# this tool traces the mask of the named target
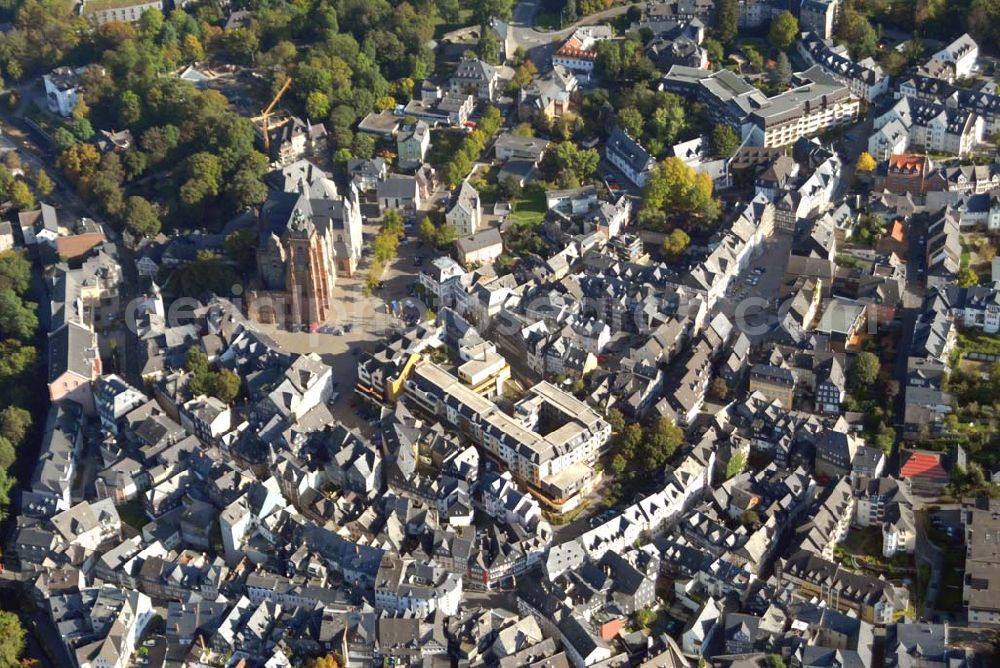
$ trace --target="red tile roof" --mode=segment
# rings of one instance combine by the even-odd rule
[[[902,220],[897,219],[893,223],[892,228],[890,234],[891,238],[898,242],[904,242],[904,226]]]
[[[924,171],[926,160],[925,156],[912,154],[895,154],[890,156],[889,161],[889,171],[898,171],[919,173]]]
[[[556,51],[556,55],[583,60],[596,60],[597,55],[596,51],[583,49],[580,41],[575,38],[570,38],[563,46]]]
[[[58,255],[64,258],[73,259],[87,254],[90,250],[106,241],[104,234],[93,232],[75,235],[57,237],[55,242]]]
[[[932,453],[916,452],[912,452],[901,469],[901,475],[905,478],[921,478],[928,479],[932,481],[946,481],[948,476],[941,463],[941,459],[940,455]]]

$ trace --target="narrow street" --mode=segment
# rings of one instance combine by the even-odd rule
[[[943,579],[944,558],[941,549],[928,538],[924,522],[917,521],[917,533],[914,556],[918,569],[924,563],[930,567],[931,573],[919,617],[928,620],[932,618]]]

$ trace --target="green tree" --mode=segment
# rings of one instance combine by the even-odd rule
[[[642,444],[644,434],[641,425],[634,423],[629,423],[620,432],[619,439],[620,453],[628,460],[632,460],[638,453],[639,448]]]
[[[198,347],[192,345],[185,353],[185,371],[195,375],[203,375],[209,373],[209,363],[206,354]]]
[[[852,387],[856,390],[862,388],[869,388],[877,381],[880,371],[880,363],[878,357],[872,353],[866,351],[858,354],[855,360],[851,373]]]
[[[457,238],[457,230],[454,225],[446,223],[439,228],[437,236],[437,244],[439,248],[447,247],[454,243]]]
[[[667,94],[662,96],[660,104],[653,113],[653,116],[649,124],[650,133],[665,144],[672,144],[686,125],[686,116],[681,98],[672,94]]]
[[[713,69],[721,68],[725,56],[723,44],[719,40],[711,38],[704,39],[703,47],[706,52],[709,62]]]
[[[309,118],[315,120],[324,118],[329,114],[330,108],[330,100],[326,93],[317,90],[310,92],[306,100],[305,107],[306,113]]]
[[[684,433],[673,421],[667,418],[660,418],[644,439],[641,456],[644,470],[655,470],[661,468],[683,443]]]
[[[38,360],[37,350],[32,346],[26,345],[15,339],[2,339],[0,343],[0,382],[0,387],[14,385],[16,379],[30,370]]]
[[[677,227],[667,235],[662,244],[662,249],[664,253],[669,259],[674,260],[678,259],[684,252],[690,243],[690,238],[688,234]]]
[[[241,384],[241,379],[237,374],[228,369],[223,369],[214,375],[211,385],[212,391],[212,395],[228,405],[233,403],[239,395]]]
[[[964,267],[960,269],[957,278],[957,282],[960,287],[970,287],[979,284],[979,278],[975,271],[968,267]]]
[[[437,245],[437,230],[434,224],[429,217],[423,217],[418,224],[417,233],[418,237],[425,243],[431,245]]]
[[[574,143],[570,141],[564,141],[558,145],[552,155],[557,170],[571,173],[579,182],[588,179],[594,174],[600,161],[600,155],[596,149],[581,149]]]
[[[44,169],[39,169],[35,176],[35,189],[42,198],[47,197],[54,191],[54,184],[52,180]]]
[[[443,173],[443,178],[449,188],[455,188],[465,177],[471,169],[471,162],[467,156],[462,152],[458,152],[453,157],[445,166]]]
[[[20,665],[20,661],[25,645],[25,632],[16,613],[5,611],[0,611],[0,666],[7,668],[14,668]],[[9,491],[14,479],[8,478],[4,470],[3,479],[0,483],[0,491],[3,497],[9,499]]]
[[[0,434],[0,469],[9,469],[12,464],[16,461],[16,450],[12,443],[5,437]]]
[[[258,205],[266,198],[267,190],[256,171],[249,168],[242,168],[235,173],[229,181],[226,192],[234,210],[241,211]]]
[[[11,290],[19,295],[23,295],[30,287],[31,279],[31,265],[22,251],[14,250],[0,251],[0,290]]]
[[[164,25],[164,17],[161,10],[153,8],[145,11],[141,14],[138,24],[140,32],[142,35],[151,40],[159,37]]]
[[[150,164],[155,165],[166,160],[179,145],[180,141],[180,131],[178,126],[167,125],[149,128],[141,135],[139,144],[148,156]]]
[[[130,90],[126,90],[122,94],[119,102],[118,111],[119,124],[123,127],[130,127],[136,125],[139,121],[141,117],[142,107],[142,103],[138,95],[134,92]]]
[[[461,5],[459,0],[438,0],[437,5],[440,16],[447,24],[455,24],[460,20],[461,14]]]
[[[24,342],[31,339],[38,327],[38,320],[35,310],[37,305],[31,302],[23,302],[19,296],[10,289],[0,290],[0,336],[14,338]]]
[[[738,35],[738,23],[739,9],[737,0],[720,0],[718,6],[715,33],[722,44],[729,44]]]
[[[747,59],[752,70],[756,72],[762,72],[764,60],[760,52],[751,44],[745,44],[741,46],[742,53]]]
[[[36,200],[27,183],[21,180],[16,180],[10,190],[9,196],[12,203],[18,210],[33,210],[36,206]]]
[[[778,15],[772,20],[769,31],[769,42],[776,49],[780,51],[786,51],[793,46],[798,35],[799,31],[798,21],[792,13],[786,10]]]
[[[371,135],[360,132],[355,135],[352,144],[352,152],[355,157],[361,159],[369,159],[374,156],[376,145],[375,139]]]
[[[785,51],[780,51],[776,60],[775,79],[778,84],[783,87],[787,87],[791,81],[792,77],[792,68],[788,57]]]
[[[93,127],[90,121],[86,118],[75,118],[64,123],[64,127],[77,141],[84,142],[88,142],[94,135]]]
[[[643,117],[640,111],[633,107],[624,107],[618,111],[617,121],[619,126],[630,136],[636,139],[640,139],[642,135]]]
[[[207,197],[213,197],[219,193],[221,187],[222,173],[222,166],[220,160],[216,155],[202,151],[194,154],[188,158],[187,165],[188,180],[181,186],[180,195],[182,202],[188,205],[193,205],[201,202]]]
[[[511,18],[513,7],[513,0],[475,0],[470,3],[472,7],[474,20],[481,26],[485,26],[489,24],[491,19],[495,18],[506,21]]]
[[[9,406],[0,412],[0,434],[8,440],[13,446],[18,447],[23,444],[26,435],[32,424],[32,420],[30,412],[18,406]]]
[[[218,295],[228,295],[239,279],[234,270],[220,258],[210,251],[203,250],[198,252],[195,260],[182,267],[175,275],[180,283],[181,293],[189,295],[200,296],[210,293]]]
[[[858,60],[875,55],[877,48],[877,34],[868,19],[863,15],[851,8],[845,8],[838,22],[837,33],[837,39],[839,43],[846,45],[853,59]]]
[[[76,137],[64,127],[60,127],[55,129],[52,136],[57,152],[61,154],[71,147],[78,143],[78,141]]]
[[[624,417],[620,410],[612,407],[608,412],[606,418],[614,433],[619,433],[624,429],[625,423]]]
[[[994,0],[973,0],[970,5],[968,14],[966,18],[966,26],[972,36],[976,39],[979,44],[1000,44],[1000,4]]]
[[[477,48],[477,52],[482,61],[495,65],[500,65],[500,43],[496,33],[490,28],[482,30]]]
[[[158,234],[161,226],[159,217],[153,205],[141,196],[129,196],[125,202],[124,207],[124,223],[127,229],[134,234],[141,237],[152,237]]]
[[[656,621],[656,614],[648,608],[641,608],[643,609],[636,610],[634,614],[634,618],[637,625],[643,628],[649,628]]]
[[[713,128],[711,135],[711,141],[713,152],[716,156],[723,158],[729,158],[735,153],[741,142],[740,137],[732,126],[725,124],[716,124]]]
[[[0,641],[0,666],[19,666],[18,662],[7,663],[8,658],[19,656],[23,649],[23,631],[19,627],[17,632],[12,628],[8,628],[8,621],[0,617],[0,633],[3,637]],[[0,522],[8,516],[7,510],[10,504],[10,492],[17,480],[5,469],[0,469]],[[0,615],[12,614],[5,611],[0,611]],[[13,616],[15,623],[18,617]]]

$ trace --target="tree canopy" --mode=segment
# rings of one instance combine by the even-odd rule
[[[658,212],[668,215],[682,214],[686,216],[695,216],[707,223],[713,223],[720,213],[720,205],[713,195],[713,184],[710,176],[704,173],[700,174],[677,157],[668,157],[656,166],[649,178],[643,192],[644,198],[643,213]]]
[[[769,41],[774,48],[780,51],[786,51],[793,46],[798,36],[799,30],[799,26],[798,21],[792,13],[786,10],[777,15],[772,21],[769,30]]]
[[[728,158],[732,156],[740,146],[740,137],[732,126],[725,124],[718,124],[713,127],[711,135],[711,145],[714,154],[721,158]]]
[[[129,196],[125,203],[124,223],[128,230],[139,236],[146,237],[155,236],[160,230],[160,221],[154,206],[141,196]]]
[[[8,289],[19,295],[23,295],[29,288],[31,279],[30,264],[23,252],[16,250],[0,251],[0,290]]]
[[[4,289],[0,291],[0,337],[13,338],[23,341],[28,341],[34,336],[39,324],[36,312],[37,304],[30,302],[23,302],[13,290]]]
[[[862,152],[857,160],[856,171],[862,173],[872,173],[878,165],[873,156],[866,152]]]
[[[879,360],[877,356],[870,352],[865,351],[858,354],[855,360],[851,372],[851,379],[853,388],[864,388],[872,385],[877,381],[881,368]]]
[[[25,632],[16,613],[0,610],[0,666],[13,668],[20,665],[20,659],[25,646]],[[5,470],[1,470],[0,480],[0,496],[7,498],[12,480],[8,478]]]

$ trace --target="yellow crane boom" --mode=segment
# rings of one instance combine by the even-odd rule
[[[292,83],[292,77],[287,77],[281,87],[268,105],[264,108],[259,116],[253,118],[251,122],[262,122],[262,132],[265,149],[269,153],[270,129],[269,119],[274,113],[274,108],[289,88]],[[279,127],[285,123],[283,122],[274,127]]]

